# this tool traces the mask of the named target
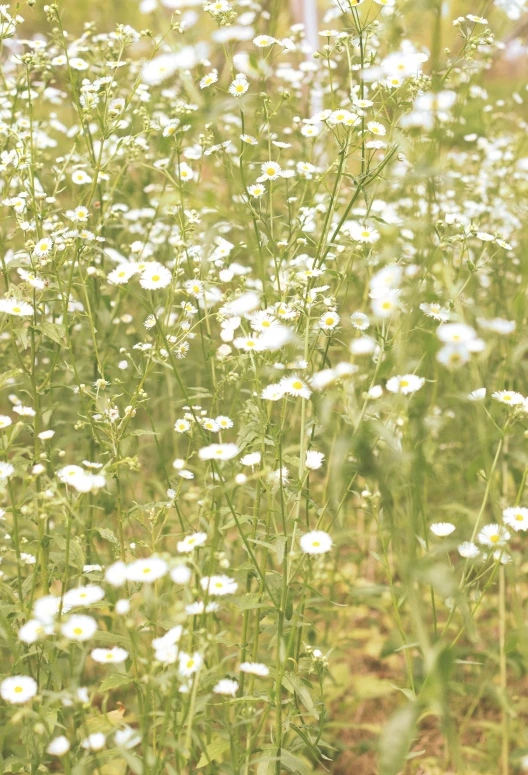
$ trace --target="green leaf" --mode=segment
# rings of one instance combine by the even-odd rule
[[[126,636],[114,634],[115,633],[99,630],[93,635],[93,640],[97,642],[112,646],[119,645],[128,650],[131,648],[130,638]]]
[[[284,558],[285,551],[287,543],[287,539],[286,536],[278,536],[276,540],[276,545],[275,549],[277,560],[278,565],[282,565]]]
[[[119,755],[123,757],[134,774],[135,775],[141,775],[144,771],[144,766],[143,761],[136,756],[127,751],[121,750]]]
[[[61,346],[66,346],[65,339],[65,330],[64,326],[58,324],[47,322],[41,322],[36,328],[42,333],[46,336],[50,338],[55,342]]]
[[[319,718],[319,714],[315,708],[310,692],[308,688],[300,677],[296,673],[288,672],[283,676],[282,684],[286,689],[292,693],[296,693],[300,700],[307,710],[310,713],[317,719]]]
[[[274,775],[275,771],[275,764],[277,760],[276,753],[276,749],[270,748],[263,749],[261,757],[259,757],[256,775]]]
[[[382,731],[379,745],[380,759],[380,775],[396,775],[400,772],[404,760],[409,750],[415,732],[416,722],[418,715],[418,708],[413,702],[395,711]]]
[[[139,436],[150,435],[157,436],[160,434],[159,433],[152,430],[146,429],[135,429],[126,435],[129,436]]]
[[[240,610],[248,610],[270,606],[269,602],[263,601],[259,599],[260,597],[259,593],[250,593],[242,596],[234,596],[229,598],[228,602],[236,607]]]
[[[108,690],[123,686],[131,682],[132,678],[125,674],[116,672],[112,673],[104,678],[100,686],[99,691],[104,692]]]
[[[216,739],[206,747],[206,751],[202,753],[200,759],[197,764],[197,768],[204,767],[216,759],[219,758],[229,749],[230,745],[229,741],[218,739]]]
[[[119,540],[111,529],[107,528],[97,528],[97,531],[102,538],[109,541],[115,545],[119,545]]]
[[[290,772],[294,773],[296,775],[309,775],[313,772],[313,768],[304,760],[286,750],[282,750],[281,755],[281,765]]]
[[[70,541],[69,552],[69,564],[79,569],[83,569],[85,562],[85,556],[78,538],[74,538]],[[59,565],[66,557],[66,549],[67,543],[65,538],[61,536],[53,536],[52,549],[58,547],[59,551],[51,551],[50,554],[51,558]]]
[[[12,369],[4,371],[0,374],[0,388],[9,381],[19,376],[21,370],[17,368],[18,369]]]

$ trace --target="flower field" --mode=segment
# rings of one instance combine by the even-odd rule
[[[84,775],[311,775],[512,775],[528,770],[527,532],[528,528],[528,207],[527,82],[524,1],[332,0],[289,2],[150,0],[51,4],[29,1],[0,7],[0,241],[0,770],[5,773]]]

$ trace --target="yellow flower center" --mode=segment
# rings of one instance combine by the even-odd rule
[[[160,276],[158,275],[154,275],[152,278],[153,281],[156,282],[160,280]]]
[[[500,536],[497,534],[495,534],[490,536],[490,540],[492,543],[496,543],[500,540]]]
[[[301,389],[303,386],[302,382],[298,381],[295,381],[292,385],[293,388],[297,390]]]
[[[76,628],[74,628],[73,633],[76,635],[81,635],[83,632],[82,628],[78,627]]]
[[[14,692],[16,693],[20,693],[23,692],[23,687],[19,686],[17,686],[14,688]]]

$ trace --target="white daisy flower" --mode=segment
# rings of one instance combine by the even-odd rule
[[[372,244],[379,240],[380,236],[379,232],[368,223],[362,224],[353,222],[348,225],[348,231],[352,239],[361,243]]]
[[[51,755],[58,756],[62,756],[66,754],[70,749],[70,744],[68,740],[63,734],[52,739],[46,748],[46,752]]]
[[[248,187],[248,192],[251,196],[255,198],[259,198],[264,195],[266,191],[265,187],[261,184],[257,183]]]
[[[314,555],[326,553],[331,550],[333,544],[331,538],[328,533],[320,530],[316,530],[305,534],[300,539],[300,547],[304,553]]]
[[[96,585],[88,585],[72,589],[65,593],[63,599],[63,610],[69,610],[72,608],[82,606],[89,606],[103,599],[104,597],[104,590],[100,587]]]
[[[306,384],[300,377],[295,375],[283,379],[280,383],[283,393],[296,397],[299,396],[306,399],[310,398],[311,394],[311,391]]]
[[[193,551],[203,545],[204,545],[207,539],[207,534],[203,532],[197,532],[188,536],[187,536],[181,541],[177,542],[177,551],[180,553],[189,553]]]
[[[237,445],[233,443],[228,443],[226,444],[212,444],[199,450],[198,454],[201,460],[228,460],[233,458],[240,453]]]
[[[503,526],[496,524],[489,524],[481,529],[477,537],[478,542],[484,545],[492,547],[497,547],[504,546],[511,536],[508,530]]]
[[[7,462],[0,461],[0,481],[8,478],[13,475],[15,470],[13,465]]]
[[[350,318],[353,326],[358,330],[363,331],[369,327],[370,323],[367,315],[363,313],[358,311],[351,314]]]
[[[319,327],[323,330],[332,330],[338,325],[340,320],[340,316],[335,312],[329,311],[323,315],[320,319],[319,323]]]
[[[141,736],[137,731],[130,727],[127,726],[123,729],[116,730],[114,738],[117,746],[125,750],[130,750],[141,743]]]
[[[0,312],[11,315],[20,317],[25,316],[32,316],[34,312],[33,307],[27,303],[13,298],[5,299],[0,299]]]
[[[82,185],[87,184],[92,182],[92,178],[83,170],[77,170],[72,173],[72,180],[74,184],[78,185]]]
[[[218,81],[218,74],[216,70],[215,70],[202,77],[199,83],[200,88],[202,89],[206,88],[210,86]]]
[[[325,455],[323,453],[313,450],[308,450],[306,453],[305,467],[311,470],[316,470],[321,468]]]
[[[161,288],[165,288],[171,283],[172,277],[171,271],[166,267],[157,263],[149,263],[142,272],[140,278],[140,284],[142,288],[150,290],[156,290]]]
[[[262,176],[264,180],[276,180],[280,176],[281,172],[281,168],[279,164],[273,161],[269,161],[261,165],[261,170]]]
[[[455,531],[456,527],[452,524],[443,522],[441,523],[435,523],[430,526],[430,530],[438,537],[446,537]]]
[[[91,734],[87,737],[81,742],[81,747],[87,750],[94,751],[100,750],[104,747],[106,740],[105,734],[101,732],[97,732]]]
[[[488,390],[484,387],[483,388],[479,388],[473,391],[467,396],[470,401],[478,401],[486,399],[485,398]]]
[[[15,675],[4,679],[0,685],[0,696],[7,702],[11,704],[22,704],[27,702],[33,698],[36,694],[38,689],[36,682],[31,676]]]
[[[93,637],[97,629],[97,623],[92,617],[84,615],[71,615],[61,626],[61,633],[70,640],[79,641],[85,641]]]
[[[261,677],[267,677],[270,673],[269,669],[266,665],[262,663],[250,662],[243,662],[240,666],[240,671],[248,674],[255,675]]]
[[[398,375],[390,378],[387,382],[386,389],[393,393],[399,393],[406,395],[413,393],[422,388],[425,382],[425,379],[412,374],[407,374],[402,376]]]
[[[480,553],[480,551],[476,545],[472,542],[466,541],[458,546],[458,552],[463,558],[470,559],[477,557]]]
[[[512,507],[504,509],[503,513],[503,522],[515,531],[524,531],[528,530],[528,508],[522,507]]]
[[[179,657],[179,671],[182,676],[188,677],[196,673],[201,667],[203,663],[203,657],[196,651],[192,656],[184,652],[180,652]]]
[[[162,559],[158,557],[151,557],[149,558],[143,558],[136,560],[128,565],[126,571],[126,576],[129,581],[138,582],[146,582],[151,583],[164,576],[168,571],[167,563]]]
[[[261,452],[254,452],[248,454],[244,456],[240,459],[240,463],[245,466],[254,466],[259,464],[261,460]]]
[[[169,575],[173,582],[182,586],[188,585],[192,577],[192,570],[186,565],[182,564],[178,564],[172,568]]]
[[[525,399],[520,393],[513,391],[501,390],[503,391],[497,391],[492,394],[492,398],[493,398],[499,402],[505,404],[512,406],[522,404]]]
[[[236,680],[226,679],[221,679],[214,687],[212,691],[216,694],[230,696],[235,697],[237,690],[238,692],[239,685]]]
[[[228,89],[229,92],[232,96],[239,97],[243,96],[249,89],[249,83],[245,75],[239,73],[234,80],[233,80]]]
[[[124,649],[116,646],[110,649],[98,648],[93,649],[90,656],[95,662],[102,663],[114,663],[118,664],[124,662],[128,656],[128,652]]]
[[[238,588],[237,582],[233,579],[225,575],[218,576],[204,577],[200,580],[200,584],[203,590],[208,592],[211,596],[221,596],[231,594],[235,594]]]

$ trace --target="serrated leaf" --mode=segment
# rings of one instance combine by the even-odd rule
[[[41,322],[36,328],[43,334],[48,337],[61,346],[65,346],[65,330],[64,326],[58,324],[47,322]]]
[[[315,708],[314,703],[308,688],[300,677],[296,673],[288,672],[283,676],[282,684],[286,689],[292,693],[296,693],[301,702],[305,707],[307,711],[313,715],[317,720],[319,717],[319,713]]]
[[[131,682],[132,678],[128,675],[116,672],[117,673],[112,673],[104,678],[100,686],[99,691],[103,692],[106,691],[123,686]]]
[[[310,775],[313,771],[313,767],[304,760],[288,751],[283,749],[281,753],[281,765],[290,772],[296,775]]]
[[[115,545],[119,545],[119,540],[111,529],[107,528],[103,528],[97,527],[97,531],[102,538],[109,541]]]
[[[148,435],[157,436],[160,434],[159,433],[149,429],[134,429],[127,434],[127,436],[141,436]]]
[[[69,564],[73,565],[79,569],[83,569],[85,562],[85,555],[77,538],[73,538],[70,542],[69,551]],[[53,561],[59,564],[66,559],[67,545],[66,539],[61,536],[53,536],[53,542],[58,547],[59,552],[54,551],[50,552]]]
[[[203,752],[196,766],[199,768],[204,767],[208,764],[216,759],[221,757],[225,751],[229,749],[230,745],[229,741],[217,739],[215,740],[206,747],[206,752]]]
[[[259,593],[249,593],[242,596],[234,596],[229,598],[228,602],[240,610],[249,610],[264,607],[268,607],[270,603],[259,599],[260,597]]]

